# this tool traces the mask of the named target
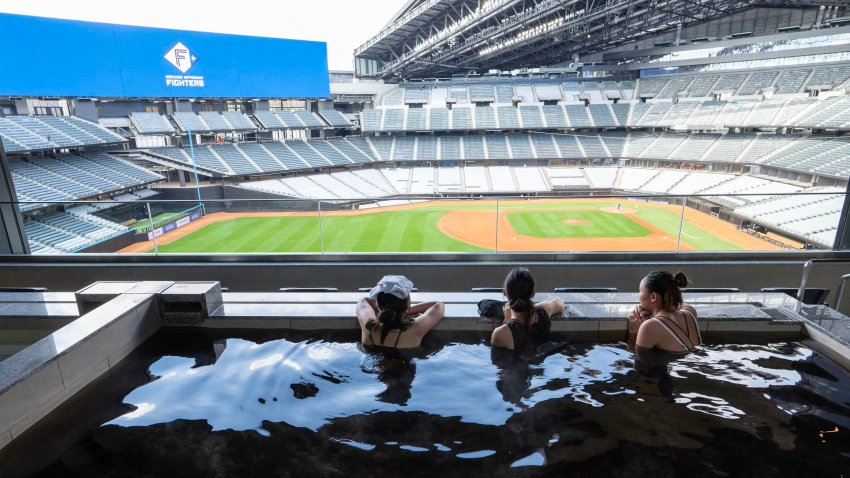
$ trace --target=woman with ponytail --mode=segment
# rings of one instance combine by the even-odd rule
[[[656,349],[667,352],[680,353],[690,352],[701,343],[701,337],[696,319],[697,315],[694,307],[683,302],[681,288],[687,286],[688,280],[682,272],[674,274],[664,271],[652,271],[640,283],[639,303],[628,316],[628,334],[627,341],[630,349]]]
[[[504,308],[505,319],[504,324],[496,328],[492,333],[491,340],[492,347],[503,347],[514,351],[516,355],[533,353],[537,346],[548,340],[551,325],[550,316],[563,312],[564,302],[559,298],[552,298],[536,304],[531,300],[535,293],[535,285],[533,277],[527,268],[516,268],[510,271],[505,281],[503,292],[508,301]]]
[[[371,290],[368,297],[364,297],[357,303],[356,316],[361,329],[361,342],[365,345],[399,349],[415,348],[419,346],[424,335],[436,325],[444,317],[444,305],[439,302],[427,302],[411,306],[410,293],[413,288],[413,283],[405,277],[392,275],[383,277],[376,287]]]

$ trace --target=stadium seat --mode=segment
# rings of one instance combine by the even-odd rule
[[[807,288],[805,290],[802,302],[809,305],[818,305],[826,303],[826,299],[830,293],[830,289],[820,288]],[[797,297],[798,288],[779,287],[761,288],[761,292],[780,292],[790,296],[796,299]]]
[[[555,288],[554,291],[557,292],[580,293],[611,293],[618,292],[618,288],[602,287],[564,287],[562,288]]]
[[[696,293],[736,293],[741,291],[737,288],[685,288],[680,290],[683,292]]]

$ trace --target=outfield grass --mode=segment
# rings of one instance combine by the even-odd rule
[[[323,216],[320,223],[319,217],[240,218],[211,224],[170,244],[159,246],[158,251],[167,253],[258,252],[366,252],[486,252],[487,250],[454,239],[442,233],[437,227],[437,222],[446,210],[419,210],[383,212],[353,216]],[[320,237],[320,226],[323,233],[323,245]]]
[[[527,236],[542,238],[552,238],[571,237],[575,238],[596,237],[642,237],[649,235],[651,231],[629,219],[626,215],[606,213],[601,211],[540,211],[536,212],[514,212],[507,214],[507,218],[516,233]],[[583,221],[585,224],[565,224],[567,220]]]
[[[484,252],[491,251],[449,237],[439,230],[437,223],[446,212],[458,210],[485,210],[493,212],[495,221],[496,204],[491,201],[468,201],[461,204],[432,204],[409,210],[376,211],[368,214],[344,216],[305,216],[241,218],[213,223],[172,243],[159,246],[159,251],[166,253],[205,253],[228,252],[234,253],[271,252],[291,253],[346,252]],[[500,202],[499,211],[507,212],[507,218],[517,233],[542,238],[575,237],[643,237],[652,232],[625,215],[605,213],[594,209],[613,206],[612,201],[571,201],[543,202],[530,200],[523,202]],[[680,213],[654,206],[631,204],[638,217],[674,238],[679,234]],[[698,250],[739,250],[744,249],[692,224],[686,218],[682,231],[682,240]],[[586,224],[563,224],[568,219],[585,220]]]

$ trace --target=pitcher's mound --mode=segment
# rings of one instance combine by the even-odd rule
[[[599,209],[604,212],[618,214],[632,214],[636,213],[636,210],[630,208],[622,207],[618,209],[617,207],[603,207]]]
[[[582,225],[587,224],[588,221],[579,219],[568,219],[563,221],[564,224],[571,225]]]

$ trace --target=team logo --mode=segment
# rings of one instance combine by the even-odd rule
[[[196,63],[198,59],[187,47],[180,42],[177,42],[164,56],[165,59],[183,73],[185,74]]]

